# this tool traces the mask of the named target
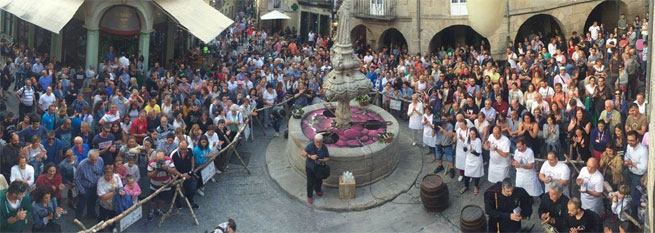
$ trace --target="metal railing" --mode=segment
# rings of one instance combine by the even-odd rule
[[[305,5],[316,6],[318,7],[331,9],[336,0],[298,0],[298,3],[301,5]]]
[[[396,18],[396,0],[354,0],[353,13],[355,17],[372,19],[385,20],[392,20]]]

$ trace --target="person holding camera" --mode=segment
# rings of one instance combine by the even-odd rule
[[[147,169],[147,174],[150,179],[150,191],[153,193],[160,188],[173,180],[173,176],[177,176],[181,174],[176,170],[174,162],[171,158],[166,156],[165,153],[160,151],[155,156],[148,164]],[[165,201],[170,201],[172,194],[171,186],[164,189],[164,190],[154,197],[155,201],[151,201],[151,208],[148,217],[148,221],[152,221],[155,215],[162,216],[163,214],[162,208]]]

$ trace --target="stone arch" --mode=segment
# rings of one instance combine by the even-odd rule
[[[370,28],[363,24],[359,24],[352,28],[350,34],[351,38],[351,42],[355,42],[359,40],[363,41],[363,43],[368,43],[369,39],[372,39],[372,32]]]
[[[595,20],[599,25],[604,24],[606,30],[613,30],[613,28],[617,27],[617,23],[621,13],[625,13],[628,8],[624,2],[616,0],[617,1],[602,1],[595,6],[589,13],[584,26],[581,31],[582,32],[586,33]]]
[[[381,35],[379,40],[378,45],[379,48],[386,47],[391,49],[392,45],[394,47],[400,46],[399,48],[403,49],[404,48],[408,48],[407,40],[406,39],[402,32],[395,28],[387,28]]]
[[[457,24],[449,26],[443,29],[434,35],[431,39],[429,43],[428,52],[435,52],[439,50],[441,46],[450,47],[448,46],[455,47],[458,43],[461,45],[475,45],[477,49],[483,40],[486,46],[487,51],[489,48],[489,40],[478,33],[472,28],[470,26]]]
[[[516,31],[514,38],[514,43],[522,43],[524,40],[524,38],[530,38],[540,32],[548,39],[557,33],[562,36],[566,35],[564,30],[564,25],[555,16],[548,14],[536,14],[531,16],[521,23],[520,27]]]
[[[88,29],[98,29],[101,20],[103,15],[112,7],[118,5],[124,5],[134,7],[137,11],[139,15],[139,19],[141,24],[141,33],[150,33],[152,30],[153,24],[152,20],[154,19],[153,14],[152,8],[149,2],[138,2],[128,1],[123,3],[117,4],[114,2],[103,1],[99,2],[95,6],[91,6],[87,9],[90,9],[87,15],[85,22],[85,27]]]

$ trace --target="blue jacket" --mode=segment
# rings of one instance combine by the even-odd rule
[[[123,212],[129,208],[134,204],[131,195],[114,195],[113,198],[113,203],[114,211],[117,215]],[[121,190],[125,191],[124,190],[123,188],[117,188],[116,193],[117,193]]]
[[[73,183],[74,181],[74,171],[77,166],[78,166],[79,162],[80,161],[76,159],[78,158],[74,156],[75,160],[73,164],[68,163],[68,161],[64,159],[58,165],[59,172],[61,173],[62,177],[62,183],[66,184],[69,183]]]
[[[34,228],[39,229],[40,229],[44,228],[47,224],[44,220],[49,214],[53,213],[53,219],[49,221],[55,221],[55,222],[60,218],[54,214],[58,206],[55,197],[52,197],[50,201],[47,206],[47,207],[42,205],[44,204],[40,203],[34,203],[32,204],[33,212]]]

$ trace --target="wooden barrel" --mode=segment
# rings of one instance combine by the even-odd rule
[[[486,217],[484,212],[482,208],[478,206],[474,205],[467,205],[461,210],[460,221],[460,230],[463,232],[484,232],[486,229]]]
[[[424,206],[428,211],[437,212],[444,210],[448,207],[449,194],[447,185],[445,184],[440,176],[435,174],[429,174],[424,177],[421,184],[421,199]]]

